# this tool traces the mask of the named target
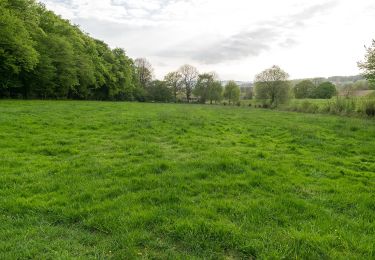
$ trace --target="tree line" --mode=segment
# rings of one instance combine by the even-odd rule
[[[125,51],[120,48],[111,49],[106,43],[93,38],[81,31],[79,27],[47,10],[43,4],[38,3],[34,0],[0,0],[0,98],[84,99],[103,100],[127,100],[165,102],[181,102],[218,103],[224,99],[230,104],[235,104],[239,102],[241,89],[235,81],[229,81],[224,87],[215,72],[199,73],[197,69],[190,65],[183,65],[177,70],[169,73],[161,80],[154,80],[152,65],[144,57],[133,60],[127,56]],[[287,101],[290,97],[301,98],[324,98],[328,99],[337,94],[336,86],[329,82],[321,82],[317,84],[309,80],[301,81],[293,87],[287,73],[276,65],[260,73],[255,77],[254,90],[250,89],[245,90],[247,98],[254,98],[261,100],[270,107],[275,107]],[[364,71],[363,75],[371,85],[375,85],[375,41],[368,49],[364,62],[359,63],[359,67]]]
[[[128,57],[123,49],[118,48],[112,49],[105,43],[95,39],[84,33],[76,26],[47,10],[45,6],[32,0],[1,0],[0,5],[0,97],[11,98],[57,98],[111,100],[138,100],[142,94],[134,62]]]
[[[142,58],[134,60],[128,57],[123,49],[119,48],[112,49],[105,43],[92,37],[81,31],[79,27],[47,10],[44,5],[32,0],[1,0],[0,8],[0,98],[84,99],[103,100],[129,100],[171,102],[183,101],[190,102],[194,100],[203,103],[207,101],[211,103],[218,102],[225,96],[232,103],[239,99],[239,87],[232,81],[224,91],[214,72],[199,74],[195,67],[188,65],[182,66],[178,71],[169,73],[164,80],[154,80],[152,66],[147,60]]]

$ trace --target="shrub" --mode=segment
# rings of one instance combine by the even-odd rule
[[[329,103],[329,112],[335,114],[351,114],[355,112],[356,112],[356,102],[354,99],[336,98],[334,101],[330,102]]]
[[[336,95],[337,93],[336,87],[333,83],[329,82],[323,82],[313,90],[312,95],[313,98],[322,99],[329,99]]]
[[[373,117],[375,116],[375,100],[371,99],[366,99],[368,100],[363,101],[362,106],[362,112],[368,116]]]

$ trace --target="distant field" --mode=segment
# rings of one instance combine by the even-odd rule
[[[375,259],[375,121],[325,115],[283,112],[243,107],[129,103],[50,101],[0,101],[0,259],[65,259],[69,258],[130,259],[192,259],[196,258],[223,259],[285,258],[290,259]]]

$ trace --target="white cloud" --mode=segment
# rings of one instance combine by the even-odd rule
[[[183,63],[191,63],[203,71],[216,70],[223,79],[252,80],[256,73],[275,63],[286,69],[293,78],[305,77],[355,74],[359,73],[355,62],[363,58],[364,51],[363,45],[368,44],[375,35],[375,29],[372,25],[375,20],[375,8],[371,0],[320,0],[316,1],[298,0],[259,0],[253,1],[243,0],[78,0],[41,0],[47,7],[78,24],[94,37],[104,40],[113,47],[123,47],[131,57],[146,57],[154,64],[156,75],[161,78],[166,72],[177,69]]]

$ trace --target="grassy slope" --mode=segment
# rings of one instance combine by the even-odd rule
[[[375,258],[375,121],[321,115],[301,114],[244,108],[189,105],[86,102],[28,102],[0,101],[0,258],[112,257],[117,258],[251,258],[278,257],[295,258]]]

